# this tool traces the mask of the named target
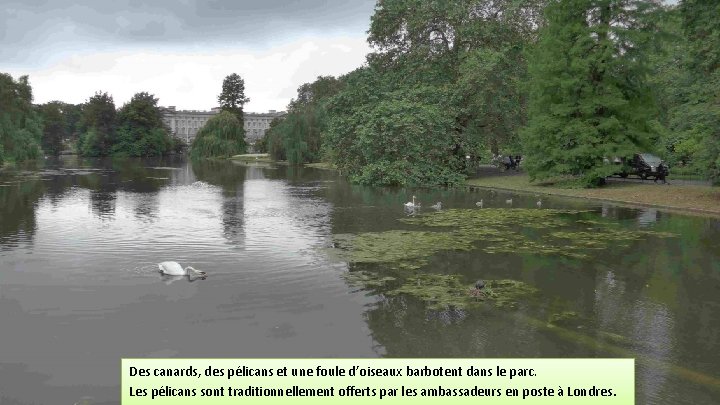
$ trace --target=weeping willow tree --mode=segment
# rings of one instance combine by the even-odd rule
[[[277,160],[286,160],[291,164],[299,164],[320,161],[323,134],[327,127],[328,118],[327,111],[327,101],[343,87],[341,81],[332,76],[319,76],[314,82],[301,85],[298,89],[297,98],[293,99],[288,106],[288,114],[273,121],[264,138],[266,148],[273,158]]]
[[[22,161],[39,158],[42,152],[40,145],[42,134],[42,123],[38,115],[34,110],[32,104],[32,89],[29,83],[28,76],[22,76],[16,80],[10,75],[5,73],[0,73],[0,166],[5,161]]]
[[[229,157],[238,154],[246,153],[247,145],[244,137],[245,133],[242,124],[234,114],[230,112],[224,111],[210,119],[198,133],[192,144],[190,154],[191,158]]]

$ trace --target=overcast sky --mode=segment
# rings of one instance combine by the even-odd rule
[[[0,0],[0,71],[14,76],[29,75],[36,103],[58,100],[74,103],[84,102],[98,90],[110,92],[119,108],[136,92],[147,91],[159,98],[159,105],[174,105],[181,109],[208,109],[216,105],[223,78],[234,71],[244,78],[247,96],[252,98],[245,111],[263,112],[272,109],[283,110],[300,85],[320,75],[340,75],[361,66],[369,50],[366,35],[375,0],[155,0]]]

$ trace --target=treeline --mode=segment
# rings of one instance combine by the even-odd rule
[[[32,89],[26,75],[16,80],[4,72],[0,76],[0,163],[37,159],[44,155],[57,155],[68,148],[84,156],[159,156],[184,148],[183,142],[171,137],[162,120],[162,113],[157,104],[158,99],[146,92],[136,93],[130,101],[117,110],[111,96],[105,93],[98,92],[82,104],[76,105],[55,101],[33,106]]]
[[[184,146],[181,140],[170,136],[169,130],[162,121],[162,112],[157,104],[158,100],[154,95],[144,92],[136,93],[129,102],[116,110],[112,96],[103,92],[98,92],[82,105],[82,113],[78,125],[79,137],[77,141],[77,152],[84,156],[109,156],[128,157],[159,156],[181,150]]]
[[[470,164],[493,153],[522,153],[527,159],[527,170],[534,180],[562,179],[586,186],[597,185],[616,169],[606,164],[606,158],[628,157],[637,152],[657,152],[671,164],[720,182],[720,79],[718,71],[720,2],[709,0],[684,0],[677,6],[665,6],[658,0],[459,0],[448,2],[431,2],[416,0],[378,0],[370,25],[368,41],[374,48],[365,65],[337,79],[326,75],[300,87],[285,116],[273,122],[261,145],[276,158],[298,163],[323,160],[334,164],[358,183],[382,185],[453,185],[462,181]]]

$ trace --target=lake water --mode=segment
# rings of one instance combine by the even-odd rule
[[[490,191],[385,189],[355,186],[331,171],[273,166],[245,166],[227,162],[189,163],[181,159],[134,161],[96,161],[71,158],[0,173],[0,404],[113,404],[119,402],[120,358],[125,357],[635,357],[637,404],[720,404],[720,222],[716,219],[671,214],[654,209],[624,208],[602,203],[545,197],[538,209],[535,196]],[[419,251],[391,260],[398,239],[448,230],[413,221],[449,213],[474,215],[470,210],[484,210],[495,234],[487,239],[472,233],[448,233],[466,248]],[[401,286],[450,282],[470,287],[478,280],[518,280],[533,291],[497,306],[491,299],[462,306],[443,306],[435,296],[406,290]],[[173,260],[209,273],[206,280],[166,279],[158,273],[157,262]],[[377,258],[348,245],[365,239],[394,242]],[[402,205],[415,195],[424,205],[417,213],[406,212]],[[444,208],[438,215],[428,206],[442,200]],[[553,215],[536,216],[542,209]]]

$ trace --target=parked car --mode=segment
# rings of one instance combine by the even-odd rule
[[[635,175],[644,180],[648,178],[654,178],[655,183],[659,180],[666,184],[666,178],[669,174],[669,169],[666,163],[662,161],[659,157],[649,153],[637,153],[629,160],[615,158],[614,163],[622,165],[622,169],[616,174],[625,179],[630,175]]]

